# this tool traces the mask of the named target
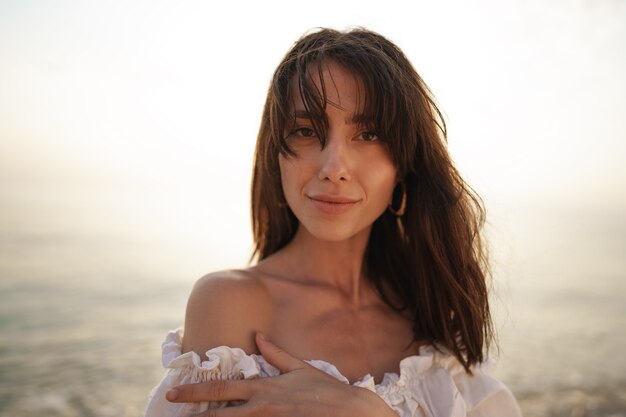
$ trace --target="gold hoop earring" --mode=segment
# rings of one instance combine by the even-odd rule
[[[393,214],[398,217],[402,217],[406,211],[407,197],[406,185],[403,181],[399,183],[402,189],[402,193],[400,202],[400,206],[397,210],[393,207],[393,203],[394,197],[396,193],[396,188],[393,193],[391,201],[388,206],[389,211]]]

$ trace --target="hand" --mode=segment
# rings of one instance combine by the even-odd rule
[[[281,371],[281,376],[251,380],[222,380],[182,385],[174,388],[167,393],[166,398],[172,402],[213,402],[243,400],[245,404],[217,409],[209,409],[203,416],[210,417],[245,417],[262,416],[283,417],[372,416],[380,417],[387,416],[398,417],[380,397],[368,390],[352,386],[339,381],[325,373],[292,356],[269,341],[260,333],[256,334],[256,343],[261,353],[267,361]]]

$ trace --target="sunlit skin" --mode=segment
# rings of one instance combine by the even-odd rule
[[[337,242],[353,240],[362,246],[366,243],[372,223],[378,218],[387,207],[396,181],[396,169],[383,139],[379,137],[375,126],[361,120],[358,79],[338,65],[329,62],[322,74],[327,91],[326,113],[328,125],[325,147],[321,147],[320,142],[307,115],[301,96],[297,91],[293,92],[296,119],[294,128],[288,133],[288,143],[296,155],[279,157],[283,189],[287,202],[305,230],[314,237],[324,241]]]
[[[368,280],[363,269],[364,255],[373,222],[387,209],[397,178],[397,170],[382,138],[378,137],[375,126],[360,119],[358,80],[351,73],[331,62],[324,62],[322,75],[326,85],[328,129],[325,146],[321,146],[297,92],[293,95],[296,124],[288,133],[288,141],[296,155],[279,157],[281,179],[287,203],[300,222],[293,239],[283,248],[247,270],[217,272],[201,279],[192,292],[187,309],[183,351],[194,351],[202,357],[208,349],[221,345],[243,348],[247,353],[259,353],[285,373],[279,377],[247,381],[210,382],[183,386],[168,395],[169,400],[178,402],[232,399],[246,400],[245,405],[223,409],[223,415],[375,416],[379,417],[396,415],[379,397],[371,392],[342,383],[307,365],[302,359],[319,359],[333,364],[352,382],[370,373],[379,383],[386,372],[398,372],[400,360],[417,353],[418,344],[414,342],[411,320],[389,307]],[[267,336],[273,343],[260,339],[258,331]]]
[[[328,122],[326,142],[323,148],[310,120],[306,116],[302,99],[297,91],[292,95],[297,119],[287,141],[296,155],[279,157],[282,184],[287,203],[300,222],[296,234],[286,247],[262,261],[253,270],[257,272],[278,303],[274,310],[281,319],[281,325],[273,327],[271,338],[288,351],[304,358],[323,359],[336,365],[350,379],[355,380],[369,373],[380,379],[385,372],[396,371],[399,361],[414,351],[411,342],[413,336],[410,321],[388,307],[370,284],[363,270],[363,260],[373,222],[387,209],[396,182],[397,170],[382,138],[378,137],[374,125],[361,123],[357,103],[363,103],[357,79],[342,67],[329,61],[324,67],[323,77],[327,94],[326,114]]]

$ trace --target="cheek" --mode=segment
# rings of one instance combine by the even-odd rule
[[[297,191],[298,184],[300,180],[301,171],[300,164],[294,158],[287,158],[279,154],[279,166],[282,188],[286,198],[289,199],[290,196]]]
[[[369,183],[374,185],[378,194],[379,198],[390,198],[397,181],[398,172],[391,155],[386,147],[373,148],[367,155],[365,159],[361,161],[362,166],[366,167],[369,178]]]
[[[376,193],[376,198],[381,201],[381,204],[386,204],[391,200],[392,194],[397,182],[397,171],[394,165],[391,162],[379,165],[377,168],[370,171],[370,183],[374,185],[373,189],[371,191]]]

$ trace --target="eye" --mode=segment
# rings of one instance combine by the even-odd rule
[[[378,136],[375,132],[371,131],[365,131],[361,133],[360,132],[359,139],[360,139],[367,142],[370,142],[379,140]]]
[[[302,137],[315,137],[316,135],[315,131],[311,128],[305,127],[301,127],[296,129],[292,132],[292,135]]]

